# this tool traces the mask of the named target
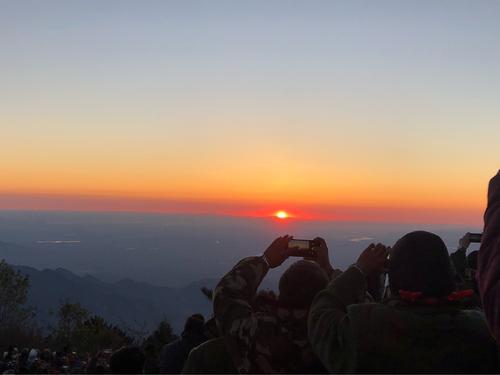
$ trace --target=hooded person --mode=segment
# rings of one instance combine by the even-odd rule
[[[160,374],[168,374],[172,373],[177,374],[181,373],[185,362],[191,350],[203,342],[207,340],[204,325],[205,321],[203,315],[199,314],[193,314],[186,320],[183,331],[180,338],[172,342],[165,345],[160,352],[159,365]]]
[[[455,275],[446,246],[439,236],[428,232],[418,231],[409,233],[397,241],[392,250],[388,270],[389,286],[392,297],[384,303],[362,303],[367,277],[387,270],[388,249],[381,244],[371,244],[360,256],[358,261],[317,295],[310,311],[308,323],[310,340],[315,352],[330,372],[409,373],[470,373],[493,372],[498,370],[495,342],[489,333],[484,316],[480,311],[466,309],[466,300],[472,291],[455,291]]]
[[[225,346],[223,337],[217,337],[209,340],[192,349],[184,365],[182,372],[184,374],[233,374],[237,373],[232,360]]]
[[[231,271],[222,278],[214,292],[214,314],[227,352],[238,372],[243,373],[318,373],[326,371],[313,352],[307,337],[307,315],[312,301],[317,293],[327,285],[329,278],[334,272],[328,260],[328,250],[323,239],[316,239],[318,256],[317,261],[301,260],[291,265],[283,274],[279,283],[279,295],[275,298],[263,295],[257,296],[257,289],[269,270],[282,264],[289,257],[288,245],[292,237],[284,236],[275,240],[261,256],[246,258],[237,263]]]
[[[109,363],[110,370],[112,374],[138,374],[143,372],[143,366],[145,361],[145,357],[143,352],[140,347],[134,346],[125,346],[116,351],[111,355]]]

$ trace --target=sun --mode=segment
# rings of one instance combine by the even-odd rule
[[[288,216],[287,212],[280,210],[281,211],[276,212],[275,216],[280,219],[285,219],[289,217],[289,214]]]

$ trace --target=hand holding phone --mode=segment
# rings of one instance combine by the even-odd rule
[[[315,248],[318,244],[313,240],[297,239],[293,239],[289,241],[287,250],[288,256],[298,257],[311,258],[315,258],[317,254]]]
[[[473,233],[467,232],[459,241],[459,249],[464,249],[465,251],[469,247],[470,243],[481,243],[482,233]]]
[[[287,258],[289,256],[288,251],[288,246],[293,237],[288,235],[285,235],[274,240],[272,244],[268,247],[264,253],[264,257],[270,268],[274,268],[282,264]]]

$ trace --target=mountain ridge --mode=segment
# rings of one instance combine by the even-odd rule
[[[148,283],[125,279],[115,282],[106,282],[88,274],[80,276],[64,268],[46,269],[39,270],[33,267],[20,265],[10,265],[16,270],[29,277],[30,285],[27,303],[36,309],[36,318],[42,328],[55,324],[56,320],[55,312],[60,304],[65,301],[78,302],[92,313],[101,316],[110,322],[125,329],[132,328],[136,331],[138,327],[147,331],[154,330],[161,320],[165,318],[169,321],[175,332],[179,333],[182,329],[185,319],[193,313],[201,313],[208,318],[211,313],[211,304],[201,292],[199,287],[194,283],[182,288],[172,288],[152,285]],[[210,280],[205,279],[201,284],[210,288],[216,284],[216,279]]]

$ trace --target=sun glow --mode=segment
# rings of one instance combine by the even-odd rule
[[[284,211],[280,211],[276,212],[275,216],[280,219],[285,219],[289,217],[289,215]]]

